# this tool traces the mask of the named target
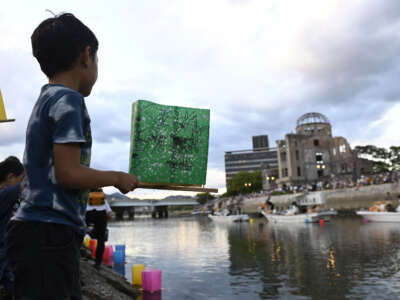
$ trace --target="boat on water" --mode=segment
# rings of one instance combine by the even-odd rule
[[[249,216],[246,214],[228,215],[222,215],[214,214],[216,215],[209,214],[208,217],[215,222],[220,223],[225,223],[244,222],[249,221]]]
[[[368,211],[364,210],[357,211],[356,214],[362,216],[365,220],[375,222],[400,222],[400,198],[399,201],[399,205],[395,211],[392,203],[388,200],[382,201],[377,201],[370,207]]]
[[[321,220],[328,221],[330,221],[331,217],[337,215],[337,212],[334,210],[327,210],[329,211],[324,211],[309,213],[303,213],[291,215],[279,214],[275,214],[273,213],[269,214],[263,211],[261,211],[262,214],[269,222],[274,223],[317,223]]]
[[[305,213],[297,213],[293,214],[281,213],[268,213],[261,209],[261,213],[270,223],[316,223],[322,220],[326,221],[330,221],[331,217],[337,215],[336,211],[332,209],[328,210],[319,210],[326,203],[325,194],[324,192],[314,192],[312,193],[302,194],[296,197],[296,202],[297,207],[319,207],[317,211],[313,211]]]
[[[400,212],[386,212],[366,211],[357,211],[356,214],[361,216],[365,218],[367,220],[373,222],[400,222]]]

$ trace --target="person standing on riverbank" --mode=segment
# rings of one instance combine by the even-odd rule
[[[25,174],[23,166],[17,157],[11,156],[0,163],[0,282],[2,287],[0,295],[0,299],[6,300],[9,299],[13,299],[13,284],[14,278],[5,253],[4,244],[4,235],[6,226],[10,219],[18,204],[18,202],[22,188],[21,182]]]
[[[93,32],[72,14],[65,13],[45,20],[35,29],[31,37],[33,54],[38,61],[42,70],[49,79],[49,83],[43,86],[28,123],[24,156],[26,176],[23,182],[24,188],[21,194],[21,205],[16,214],[8,225],[6,236],[6,253],[15,276],[15,300],[58,299],[82,299],[80,283],[80,248],[85,231],[85,212],[89,189],[113,185],[125,194],[137,187],[138,181],[135,176],[127,173],[114,171],[101,171],[89,168],[92,143],[90,121],[84,100],[90,93],[97,79],[97,58],[98,42]]]
[[[96,189],[89,193],[89,198],[87,206],[86,215],[86,222],[88,226],[93,225],[93,229],[89,233],[90,236],[97,239],[97,243],[95,265],[96,269],[100,269],[105,247],[107,227],[107,219],[111,219],[112,215],[112,211],[110,207],[105,198],[105,195],[102,189]]]

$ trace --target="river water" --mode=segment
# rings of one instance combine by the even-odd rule
[[[138,218],[133,221],[116,222],[109,224],[110,233],[109,244],[126,244],[126,254],[125,275],[130,282],[132,264],[144,263],[148,267],[162,269],[162,295],[153,295],[151,299],[177,300],[181,299],[206,300],[217,299],[357,299],[400,299],[400,224],[392,223],[364,223],[361,218],[354,216],[341,217],[337,216],[323,226],[316,224],[269,224],[265,219],[255,218],[253,223],[233,224],[228,226],[214,223],[205,217],[158,219]]]

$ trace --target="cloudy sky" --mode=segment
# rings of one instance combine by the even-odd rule
[[[92,121],[93,144],[92,168],[128,171],[131,104],[138,99],[147,99],[162,104],[211,109],[210,141],[207,186],[225,189],[224,151],[251,149],[251,135],[268,134],[271,146],[286,134],[295,130],[296,119],[306,112],[317,111],[327,116],[332,123],[334,136],[345,136],[352,146],[363,144],[373,144],[386,147],[400,144],[400,55],[400,0],[311,1],[265,0],[219,0],[77,1],[53,1],[8,1],[0,6],[0,86],[6,106],[8,117],[18,119],[15,123],[0,123],[0,161],[11,154],[22,158],[27,121],[40,88],[47,81],[31,53],[30,36],[37,25],[51,15],[44,10],[73,13],[93,30],[99,40],[99,78],[87,102]],[[131,196],[158,197],[161,192],[152,190],[137,190]],[[108,192],[116,191],[109,187]]]

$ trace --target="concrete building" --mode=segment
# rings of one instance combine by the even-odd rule
[[[269,148],[269,142],[268,135],[260,135],[258,136],[254,136],[252,137],[253,145],[253,150],[256,151],[261,150],[261,151]]]
[[[234,177],[238,173],[242,171],[246,171],[250,172],[257,171],[262,171],[266,169],[273,169],[277,170],[278,166],[277,157],[277,152],[276,148],[269,148],[268,135],[263,135],[259,136],[253,136],[253,150],[247,150],[229,151],[225,152],[225,165],[226,183],[228,186],[228,181]]]
[[[284,140],[277,140],[277,150],[279,177],[276,183],[282,186],[291,186],[307,184],[312,184],[321,181],[323,182],[333,178],[349,178],[354,179],[358,177],[361,172],[368,172],[371,167],[366,161],[358,158],[356,153],[351,149],[349,144],[344,137],[333,137],[331,125],[328,119],[322,114],[313,112],[301,116],[297,121],[296,134],[286,134]]]

